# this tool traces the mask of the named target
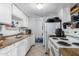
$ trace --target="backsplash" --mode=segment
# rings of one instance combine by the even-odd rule
[[[12,30],[14,29],[6,29],[5,26],[2,26],[2,31],[0,33],[2,33],[4,36],[11,35],[19,33],[19,30],[18,29]]]

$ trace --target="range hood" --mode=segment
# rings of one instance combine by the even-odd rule
[[[52,18],[47,19],[46,23],[47,22],[48,23],[57,22],[61,22],[61,19],[59,17],[56,17]]]

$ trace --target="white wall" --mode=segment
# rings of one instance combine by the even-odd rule
[[[41,18],[31,18],[30,16],[29,21],[28,27],[31,29],[32,29],[32,33],[36,35],[36,37],[38,37],[42,35],[42,25],[43,19]]]
[[[11,4],[9,3],[0,3],[0,22],[4,23],[11,24]]]

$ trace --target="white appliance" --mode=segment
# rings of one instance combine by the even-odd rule
[[[48,39],[49,35],[55,34],[55,32],[56,28],[60,28],[60,22],[57,22],[53,23],[45,23],[44,26],[44,31],[43,36],[45,48],[45,52],[49,51],[48,50]]]
[[[48,47],[50,51],[50,53],[49,51],[50,56],[60,56],[61,54],[59,51],[59,49],[50,39],[48,43]]]

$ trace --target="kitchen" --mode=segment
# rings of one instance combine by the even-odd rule
[[[78,48],[79,44],[79,4],[77,3],[0,3],[0,20],[1,18],[0,23],[0,56],[79,56],[79,46]]]

